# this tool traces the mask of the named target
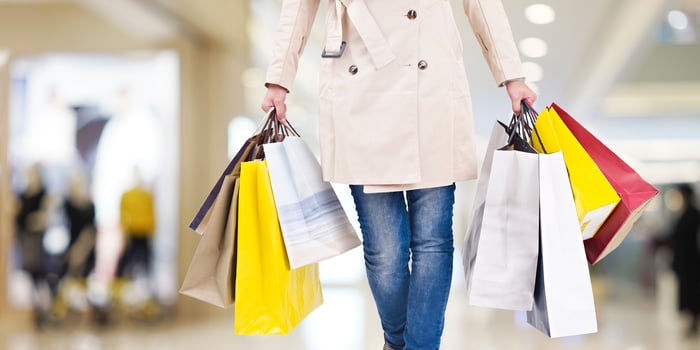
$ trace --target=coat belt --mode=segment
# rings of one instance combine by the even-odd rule
[[[327,15],[327,34],[323,57],[340,57],[345,49],[345,43],[343,40],[343,18],[346,13],[352,24],[353,24],[366,47],[373,61],[376,68],[379,69],[396,59],[389,45],[374,18],[363,0],[330,0],[335,4],[329,4]]]

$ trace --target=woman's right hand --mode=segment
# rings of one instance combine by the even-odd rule
[[[286,123],[286,106],[285,102],[288,91],[283,87],[279,85],[275,84],[268,84],[266,94],[262,102],[261,107],[266,114],[273,106],[275,108],[277,120],[282,123]]]
[[[521,104],[524,99],[531,107],[537,98],[537,94],[529,88],[525,82],[518,80],[514,80],[506,83],[507,92],[511,100],[513,112],[516,114],[520,114]]]

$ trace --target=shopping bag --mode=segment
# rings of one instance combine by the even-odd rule
[[[234,285],[236,268],[235,247],[236,221],[239,187],[238,174],[223,177],[221,189],[212,208],[210,223],[207,234],[203,235],[194,253],[180,290],[180,293],[220,307],[227,307],[233,304],[234,298]]]
[[[633,225],[654,197],[658,194],[658,190],[646,181],[612,151],[580,124],[558,105],[552,104],[551,108],[556,112],[566,126],[572,133],[595,162],[620,197],[620,202],[599,229],[593,238],[583,241],[589,263],[595,264],[619,246],[622,241],[630,231]]]
[[[486,191],[483,215],[469,291],[469,301],[471,305],[513,310],[530,310],[532,307],[538,251],[539,205],[539,178],[538,169],[539,155],[526,142],[515,135],[510,135],[511,140],[508,147],[494,151],[489,179]]]
[[[290,269],[278,220],[266,161],[259,160],[241,163],[237,244],[237,259],[235,287],[236,293],[236,301],[234,311],[236,334],[286,334],[296,327],[302,320],[323,302],[317,262],[297,269]]]
[[[592,333],[597,332],[597,325],[592,287],[579,227],[575,205],[570,189],[570,184],[562,152],[541,155],[539,164],[540,184],[540,245],[535,288],[533,309],[527,312],[527,322],[550,337],[558,337]]]
[[[584,240],[593,237],[621,199],[594,161],[567,127],[554,109],[547,108],[538,115],[535,125],[538,133],[533,136],[533,146],[541,153],[547,153],[562,152],[568,172],[581,230]],[[542,149],[543,145],[547,152]]]
[[[467,283],[467,291],[470,291],[474,264],[476,259],[477,250],[483,219],[486,193],[490,176],[494,151],[504,146],[508,143],[508,136],[505,125],[499,121],[495,121],[485,154],[484,159],[477,184],[476,191],[473,203],[471,220],[464,238],[462,252],[462,260],[464,269],[465,279]]]
[[[288,136],[281,142],[263,145],[270,176],[274,199],[290,266],[292,269],[327,259],[344,253],[362,244],[330,184],[322,179],[320,164],[302,139],[296,136]]]

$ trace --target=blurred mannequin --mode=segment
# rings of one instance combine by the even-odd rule
[[[42,180],[39,165],[33,165],[26,170],[26,186],[18,197],[18,205],[16,219],[16,232],[21,254],[21,269],[29,274],[33,283],[34,301],[34,314],[37,327],[43,325],[43,314],[50,302],[42,291],[46,290],[45,272],[42,266],[45,255],[43,241],[48,226],[49,198]]]
[[[24,190],[19,196],[19,205],[16,220],[18,239],[21,247],[22,255],[22,269],[30,274],[35,283],[41,278],[41,263],[42,243],[44,234],[47,228],[47,215],[49,200],[41,178],[40,170],[38,165],[34,165],[27,169],[26,176],[27,184]]]
[[[94,173],[94,194],[98,230],[97,245],[97,254],[98,260],[95,269],[96,278],[105,282],[110,280],[115,274],[124,242],[120,224],[120,205],[122,195],[133,186],[132,177],[134,167],[139,169],[143,181],[153,183],[160,169],[160,145],[162,144],[160,128],[156,117],[146,105],[138,100],[138,95],[133,93],[129,88],[124,88],[117,95],[113,115],[105,126],[97,146]]]
[[[153,196],[150,191],[146,186],[138,170],[134,170],[134,181],[135,185],[123,194],[121,198],[120,213],[120,224],[126,240],[126,245],[124,253],[119,265],[118,277],[127,275],[133,278],[138,274],[148,275],[151,257],[151,244],[152,238],[155,228],[155,213],[154,209]]]
[[[77,119],[74,112],[67,106],[56,89],[52,89],[49,93],[46,103],[40,106],[30,113],[28,120],[26,142],[26,149],[28,160],[36,162],[43,162],[47,164],[70,164],[74,159],[77,153],[76,144]]]
[[[680,311],[691,315],[691,321],[688,331],[688,335],[692,336],[697,334],[700,320],[700,251],[698,245],[698,234],[700,230],[700,213],[696,206],[693,188],[689,185],[683,184],[674,188],[680,195],[681,201],[680,214],[670,234],[671,246],[673,254],[672,268],[678,279],[678,306]]]
[[[56,198],[62,197],[65,193],[65,186],[69,180],[71,168],[78,156],[76,145],[77,125],[77,118],[73,110],[68,107],[58,89],[54,88],[49,90],[45,103],[28,106],[27,124],[22,147],[23,159],[29,162],[41,164],[45,170],[43,179],[46,190]]]
[[[87,276],[94,265],[95,253],[94,247],[96,231],[95,222],[95,206],[88,194],[86,179],[82,174],[76,174],[71,179],[68,195],[64,203],[64,208],[69,227],[70,235],[67,258],[68,270],[68,275],[78,278]]]

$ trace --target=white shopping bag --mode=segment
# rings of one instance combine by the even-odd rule
[[[538,251],[539,207],[539,155],[530,148],[527,152],[516,150],[495,150],[493,157],[489,182],[485,199],[483,218],[469,294],[470,305],[513,310],[531,310],[532,306]],[[526,143],[520,142],[520,146],[528,147]]]
[[[502,147],[508,143],[508,136],[506,132],[505,125],[497,121],[493,127],[478,180],[473,206],[472,216],[466,233],[464,238],[462,252],[462,259],[467,287],[468,292],[471,284],[474,263],[476,259],[478,243],[481,230],[484,210],[485,200],[491,169],[493,154],[495,150]]]
[[[360,245],[361,243],[356,233],[330,184],[323,181],[319,163],[301,138],[289,135],[282,142],[265,144],[263,146],[269,170],[273,193],[289,262],[292,269],[339,255]]]
[[[564,161],[561,152],[540,155],[540,250],[536,282],[534,308],[526,314],[528,323],[552,338],[598,332],[591,281],[573,197]]]

